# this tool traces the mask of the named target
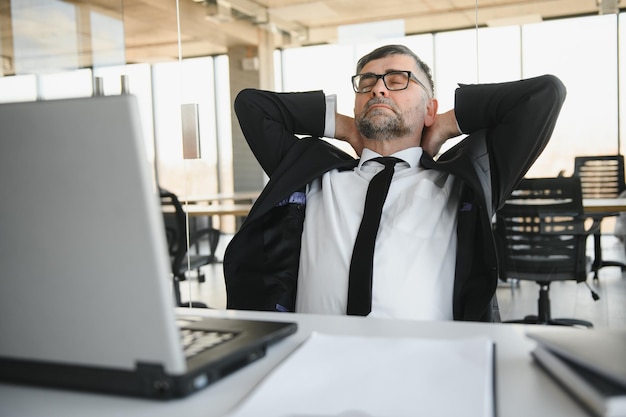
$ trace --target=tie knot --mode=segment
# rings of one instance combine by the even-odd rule
[[[375,161],[380,163],[384,165],[386,169],[389,169],[390,167],[394,167],[396,163],[401,162],[404,160],[394,157],[390,156],[386,156],[384,157],[378,157],[371,159],[371,161]]]

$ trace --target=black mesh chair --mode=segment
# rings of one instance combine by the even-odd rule
[[[163,212],[166,234],[172,269],[175,304],[180,307],[207,308],[206,304],[197,301],[181,302],[180,282],[187,279],[186,274],[195,269],[200,277],[200,267],[217,262],[215,253],[221,234],[219,230],[209,227],[193,230],[187,237],[187,216],[177,196],[173,193],[161,188],[160,195]],[[208,253],[202,253],[192,252],[192,248],[205,247],[198,244],[205,239],[208,243]]]
[[[608,155],[604,156],[581,156],[575,157],[574,175],[580,178],[581,182],[583,198],[587,199],[600,198],[617,198],[626,188],[624,169],[624,160],[623,155]],[[594,240],[594,260],[592,266],[592,270],[594,273],[594,280],[598,280],[598,272],[602,267],[611,266],[615,266],[620,267],[622,271],[626,270],[626,264],[615,261],[607,261],[603,259],[601,244],[601,224],[603,219],[607,217],[620,215],[618,212],[612,213],[605,213],[589,215],[593,220]]]
[[[586,256],[586,240],[589,232],[585,231],[580,180],[576,177],[523,179],[503,207],[496,214],[496,240],[502,279],[510,278],[535,281],[539,286],[538,313],[512,322],[536,324],[574,325],[592,327],[591,323],[587,321],[567,318],[555,319],[551,317],[549,291],[551,282],[569,280],[585,283],[590,267],[590,261]],[[592,291],[594,299],[600,298]]]

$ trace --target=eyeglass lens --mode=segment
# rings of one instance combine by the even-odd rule
[[[392,91],[404,89],[408,87],[409,79],[409,74],[406,72],[394,71],[381,75],[370,73],[361,74],[354,78],[354,87],[357,92],[369,92],[377,82],[379,78],[382,78],[387,89]]]

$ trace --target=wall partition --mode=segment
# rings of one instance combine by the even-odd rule
[[[249,48],[231,48],[230,56],[223,55],[183,59],[185,50],[179,51],[179,58],[127,65],[124,37],[123,0],[104,11],[85,3],[50,0],[27,2],[12,0],[10,4],[11,42],[4,39],[0,46],[3,62],[0,80],[0,102],[46,99],[93,95],[97,86],[103,94],[120,94],[125,76],[129,92],[138,96],[149,157],[154,166],[155,180],[162,186],[182,195],[198,195],[262,187],[262,173],[239,136],[235,147],[233,135],[238,123],[231,116],[233,95],[245,87],[258,87],[258,75],[240,69],[239,59],[249,56]],[[547,21],[529,24],[422,34],[362,43],[344,43],[275,50],[275,89],[284,91],[321,89],[338,95],[338,111],[352,115],[354,96],[349,82],[359,56],[384,43],[402,43],[408,45],[432,67],[441,111],[452,107],[454,90],[459,83],[496,82],[550,73],[560,76],[568,90],[568,96],[551,141],[530,172],[529,176],[552,176],[561,173],[572,174],[574,156],[586,154],[613,154],[621,151],[620,141],[623,128],[619,117],[624,111],[623,63],[624,15],[609,14]],[[183,158],[181,107],[186,104],[194,104],[200,153],[194,158]],[[177,10],[172,2],[171,9],[172,20],[164,23],[176,30],[190,23],[183,20],[176,22]],[[0,22],[6,32],[7,20],[5,16]],[[348,151],[343,142],[334,141]],[[234,70],[237,78],[231,79]]]
[[[0,102],[26,101],[120,94],[123,88],[138,98],[149,158],[154,167],[155,182],[181,195],[215,193],[233,183],[227,167],[232,166],[232,154],[229,150],[230,140],[230,102],[228,70],[228,59],[225,55],[182,60],[183,50],[179,54],[179,59],[132,64],[126,62],[127,52],[123,0],[107,1],[106,8],[84,2],[69,2],[60,0],[12,1],[7,1],[0,22],[3,35],[0,50],[2,61],[0,81]],[[197,158],[183,159],[180,107],[186,103],[196,103],[199,131],[198,143],[201,151]],[[169,25],[175,33],[178,25],[188,24],[185,20],[177,21],[176,1],[168,5],[172,21],[159,23]],[[218,136],[223,145],[218,147]]]
[[[568,95],[551,141],[544,152],[531,169],[528,176],[555,176],[561,172],[572,174],[574,155],[615,154],[619,149],[618,112],[624,99],[623,93],[618,99],[618,71],[622,71],[617,58],[626,56],[618,51],[618,32],[624,37],[619,23],[624,16],[612,14],[546,21],[539,23],[512,26],[471,29],[382,40],[376,43],[314,47],[282,51],[281,62],[285,90],[320,89],[339,95],[340,111],[352,114],[353,94],[349,88],[348,80],[359,57],[380,44],[398,42],[408,45],[432,67],[435,80],[435,88],[441,111],[453,107],[454,90],[459,83],[496,82],[519,79],[549,73],[559,76],[567,87]],[[324,65],[303,65],[302,63],[324,62]],[[300,77],[305,69],[309,71],[308,76]],[[619,48],[623,49],[626,42],[620,42]]]
[[[527,77],[545,73],[552,73],[560,77],[566,86],[568,93],[556,130],[546,150],[533,169],[534,174],[546,173],[555,175],[562,169],[568,175],[572,175],[574,166],[573,162],[575,155],[591,155],[614,154],[618,153],[618,62],[619,52],[617,46],[618,15],[604,15],[551,21],[524,26],[522,30],[522,48],[523,76]]]

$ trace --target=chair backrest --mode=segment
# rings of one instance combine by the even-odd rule
[[[183,263],[187,250],[187,219],[183,208],[177,196],[173,193],[160,187],[161,206],[165,207],[169,206],[172,210],[164,210],[163,215],[169,252],[172,262],[172,271],[178,271]]]
[[[557,280],[575,280],[580,282],[586,280],[587,271],[586,248],[586,232],[585,232],[580,178],[576,177],[558,177],[556,178],[543,178],[523,179],[502,208],[496,214],[496,240],[502,278],[514,278],[546,282]]]
[[[221,231],[210,226],[189,228],[187,215],[181,202],[175,194],[160,187],[160,195],[166,234],[169,252],[172,262],[172,270],[175,275],[181,275],[189,268],[194,269],[204,265],[217,262],[216,251],[219,241],[221,235]],[[204,241],[208,244],[207,251],[196,252],[192,254],[189,248],[194,247]]]
[[[623,155],[606,155],[604,156],[579,156],[575,158],[574,176],[579,177],[581,181],[583,198],[614,198],[619,196],[626,188],[624,169],[624,160]]]

